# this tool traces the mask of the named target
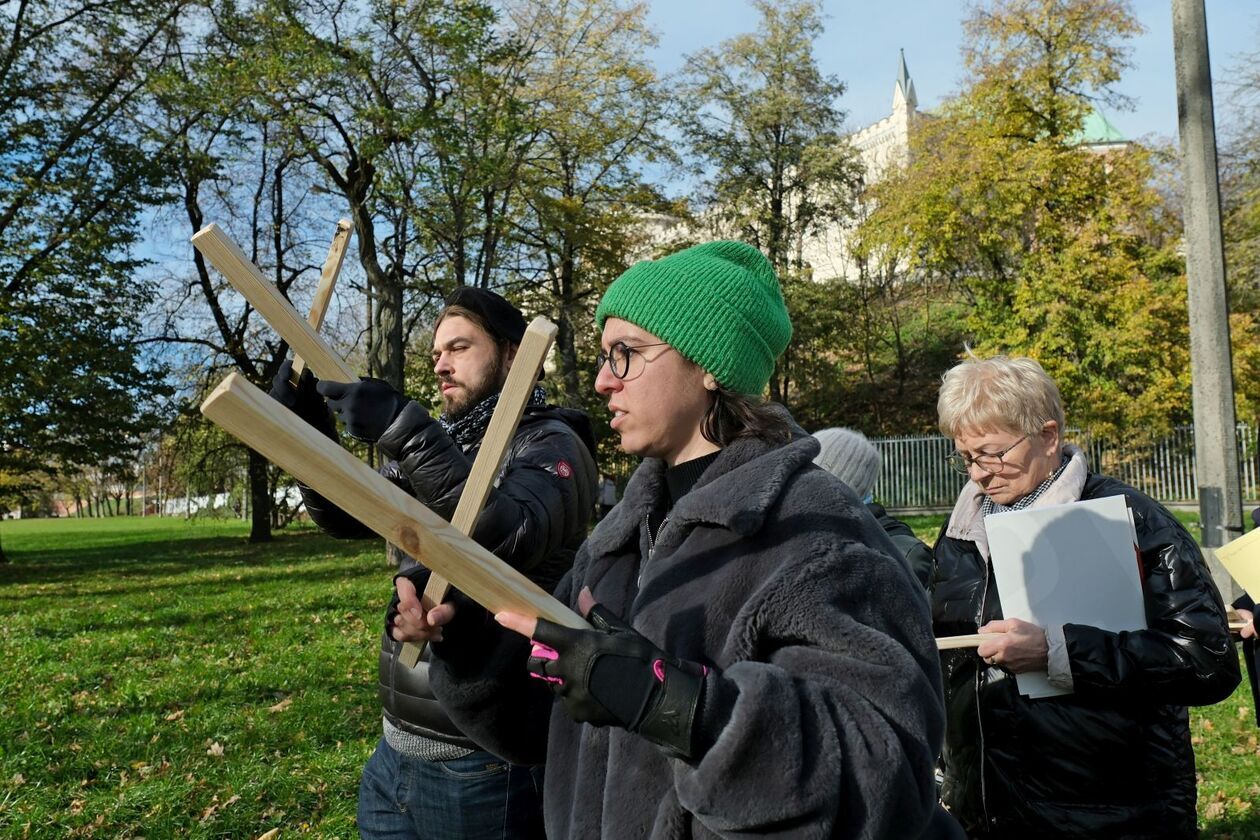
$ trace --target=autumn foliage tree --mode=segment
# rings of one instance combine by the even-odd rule
[[[907,271],[948,283],[964,300],[969,341],[979,354],[1008,353],[1036,357],[1060,385],[1071,422],[1105,433],[1150,432],[1185,418],[1189,400],[1184,268],[1175,251],[1179,223],[1154,187],[1157,166],[1150,151],[1137,144],[1092,147],[1084,129],[1098,103],[1124,104],[1113,90],[1127,64],[1123,41],[1141,30],[1126,0],[994,0],[975,9],[965,25],[970,45],[963,55],[972,78],[965,90],[913,133],[909,165],[872,188],[875,209],[859,233],[869,246],[896,240],[904,243]]]
[[[801,242],[849,216],[860,171],[856,156],[841,131],[844,115],[838,100],[845,90],[842,82],[821,72],[813,49],[823,30],[821,7],[815,0],[754,0],[760,19],[757,31],[737,36],[689,58],[682,92],[688,117],[683,127],[703,177],[703,201],[712,234],[748,241],[766,254],[785,284],[785,296],[794,318],[804,317],[813,290],[797,284],[808,283],[801,258]],[[795,351],[803,337],[807,343],[823,335],[807,336],[798,330],[793,347],[777,362],[770,389],[772,398],[790,405],[798,388],[808,388],[808,370],[797,382],[792,365],[810,362]]]

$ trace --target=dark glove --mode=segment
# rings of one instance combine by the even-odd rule
[[[570,629],[539,618],[527,667],[532,675],[549,683],[553,692],[561,697],[569,716],[579,722],[623,727],[664,748],[672,757],[691,758],[693,750],[692,728],[697,717],[707,668],[697,663],[680,660],[663,651],[598,603],[587,616],[595,630]]]
[[[365,377],[354,383],[318,382],[317,391],[327,399],[328,406],[344,423],[349,434],[357,439],[374,444],[404,409],[408,400],[384,380]]]
[[[308,368],[304,370],[296,388],[291,383],[293,361],[285,359],[281,364],[273,380],[269,394],[274,399],[331,439],[337,440],[335,422],[324,400],[317,391],[319,382]]]

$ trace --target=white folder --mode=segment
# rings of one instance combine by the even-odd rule
[[[1066,624],[1084,624],[1115,632],[1147,629],[1136,535],[1131,514],[1122,495],[1065,504],[992,514],[984,518],[995,576],[1005,618],[1019,618],[1043,627]],[[1017,674],[1019,692],[1033,698],[1071,693],[1049,683],[1046,671]]]

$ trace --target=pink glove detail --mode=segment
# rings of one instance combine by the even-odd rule
[[[552,661],[558,660],[559,656],[558,652],[553,648],[539,642],[531,640],[531,658],[535,658]],[[530,677],[552,683],[563,685],[564,681],[562,677],[548,676],[531,671],[529,673]]]

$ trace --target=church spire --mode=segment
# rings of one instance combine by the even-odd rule
[[[917,95],[905,61],[904,47],[900,51],[899,65],[893,99],[894,111],[900,106],[912,111],[917,105]]]

